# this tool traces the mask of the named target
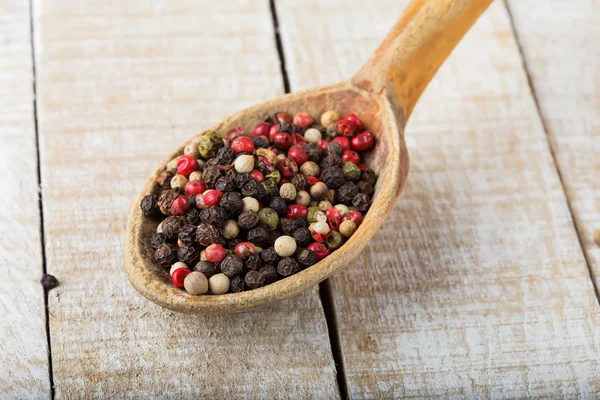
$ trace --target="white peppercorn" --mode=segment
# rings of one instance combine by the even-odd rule
[[[163,224],[164,220],[157,226],[156,233],[163,233]]]
[[[167,163],[167,165],[166,169],[169,170],[177,169],[177,163],[181,156],[179,156],[171,160]]]
[[[237,157],[234,163],[235,169],[240,173],[247,173],[251,172],[254,168],[254,157],[250,155],[242,155]]]
[[[185,176],[178,174],[172,178],[171,183],[171,187],[172,189],[176,189],[178,188],[183,191],[183,190],[188,182],[188,180]]]
[[[325,183],[321,182],[316,182],[310,189],[310,195],[316,200],[321,200],[325,198],[329,189]]]
[[[329,225],[326,222],[322,221],[317,221],[319,222],[315,222],[313,228],[313,232],[323,234],[328,234],[330,231]]]
[[[202,250],[200,254],[200,261],[207,261],[206,254],[205,255],[205,250]]]
[[[198,146],[199,140],[196,139],[189,142],[185,146],[183,151],[184,155],[190,155],[194,157],[196,159],[200,158],[200,154],[198,148]]]
[[[307,161],[301,165],[299,170],[301,174],[305,175],[306,176],[319,176],[320,172],[320,168],[318,164],[315,162],[311,161]]]
[[[202,180],[202,172],[200,171],[193,171],[189,176],[188,180],[191,181],[197,181]]]
[[[331,124],[337,122],[340,118],[340,114],[333,110],[329,110],[324,113],[321,116],[320,120],[321,124],[323,127],[327,127]]]
[[[286,159],[286,155],[284,154],[278,154],[276,158],[279,160],[281,160]]]
[[[221,229],[220,231],[223,236],[224,237],[228,239],[232,239],[238,236],[239,232],[239,227],[236,221],[232,220],[226,220],[224,225]]]
[[[185,263],[181,262],[175,262],[171,267],[170,271],[170,275],[172,275],[175,270],[181,268],[187,268],[189,269],[187,265]]]
[[[227,276],[222,273],[220,273],[212,276],[208,281],[209,287],[211,292],[216,295],[224,294],[229,291],[230,284],[230,280]]]
[[[290,183],[286,183],[282,185],[281,185],[279,193],[282,198],[289,201],[293,201],[296,197],[297,193],[297,191],[294,185]]]
[[[322,138],[320,131],[314,128],[310,128],[304,133],[304,137],[307,143],[318,143]]]
[[[305,191],[298,191],[295,199],[295,203],[297,204],[301,204],[307,206],[310,204],[311,198],[309,193]]]
[[[243,205],[242,211],[251,211],[258,212],[259,208],[259,203],[257,199],[247,196],[249,197],[245,197],[242,199]]]
[[[294,254],[296,250],[297,246],[296,242],[291,236],[283,235],[276,239],[274,245],[275,252],[281,257],[288,257]]]
[[[330,208],[334,207],[333,206],[331,202],[327,200],[323,200],[318,203],[318,206],[321,210],[326,211]]]
[[[347,206],[343,204],[338,204],[334,206],[340,213],[340,217],[342,217],[343,218],[349,210],[348,206]]]
[[[205,294],[208,290],[209,287],[208,280],[204,274],[197,271],[193,271],[187,275],[184,279],[184,287],[186,291],[192,295],[198,295]]]
[[[344,221],[340,224],[339,231],[341,235],[347,238],[353,235],[357,228],[357,227],[354,221],[350,220],[345,220],[347,221]]]

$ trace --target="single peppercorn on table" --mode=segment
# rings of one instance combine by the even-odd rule
[[[0,157],[9,175],[1,193],[0,312],[0,398],[310,398],[497,397],[594,398],[600,390],[600,309],[594,285],[600,284],[600,248],[594,244],[594,231],[600,228],[598,161],[598,53],[598,7],[591,1],[548,0],[542,9],[535,0],[494,2],[448,59],[418,104],[406,130],[413,168],[404,195],[382,229],[354,263],[321,286],[296,297],[245,313],[215,317],[185,316],[165,310],[137,296],[122,272],[123,233],[132,198],[149,172],[173,146],[227,114],[282,93],[288,85],[294,92],[349,77],[366,59],[408,2],[404,1],[303,1],[282,0],[249,2],[237,0],[183,2],[32,1],[0,0],[2,56],[0,62]],[[57,278],[61,285],[47,293],[47,307],[40,279],[44,270]],[[282,54],[278,53],[273,20],[278,22]],[[230,282],[214,281],[214,291]],[[285,81],[279,67],[285,57]],[[40,181],[42,214],[37,202]],[[39,151],[39,178],[35,159]]]

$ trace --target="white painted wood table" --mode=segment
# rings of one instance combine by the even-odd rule
[[[406,130],[413,163],[408,186],[390,220],[354,265],[314,290],[263,309],[237,315],[207,318],[175,314],[145,301],[127,284],[122,265],[123,236],[129,205],[147,174],[164,155],[169,141],[179,142],[223,116],[264,99],[349,77],[369,56],[408,0],[262,0],[82,1],[0,0],[0,165],[4,173],[0,204],[0,398],[222,398],[600,398],[600,249],[593,242],[593,231],[600,228],[600,1],[596,0],[497,0],[466,36],[425,92]],[[56,275],[62,284],[45,297],[39,281],[43,271]]]

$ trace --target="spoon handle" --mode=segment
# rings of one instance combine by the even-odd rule
[[[406,122],[420,96],[441,65],[464,35],[493,0],[412,0],[397,23],[393,27],[375,52],[352,79],[353,84],[365,90],[386,95],[391,102],[402,110]]]

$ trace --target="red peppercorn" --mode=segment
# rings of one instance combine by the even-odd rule
[[[279,132],[274,135],[272,139],[275,146],[281,149],[286,149],[290,148],[293,144],[292,137],[291,135],[285,132]]]
[[[181,195],[175,199],[172,204],[170,209],[171,215],[176,216],[181,216],[185,214],[189,209],[190,205],[189,201],[186,196],[182,195]]]
[[[284,158],[286,159],[281,159],[277,161],[276,167],[280,172],[283,178],[291,178],[298,173],[298,169],[297,165],[293,160],[289,158]]]
[[[357,227],[360,226],[363,221],[364,218],[361,212],[357,211],[348,211],[344,217],[343,216],[342,222],[347,220],[351,220],[355,223]]]
[[[187,268],[177,268],[173,273],[171,276],[172,282],[175,286],[179,288],[183,288],[184,286],[184,280],[187,275],[191,273],[191,271]]]
[[[232,143],[232,141],[244,134],[244,129],[238,126],[238,127],[231,129],[227,132],[227,139],[229,143]]]
[[[330,235],[329,233],[325,234],[322,233],[312,232],[312,236],[317,242],[322,243],[326,242]]]
[[[355,151],[349,150],[347,150],[342,153],[342,157],[341,158],[342,162],[350,162],[356,164],[360,163],[360,156]]]
[[[374,134],[368,131],[366,131],[354,136],[351,140],[351,144],[353,149],[357,151],[364,151],[368,150],[372,148],[374,144]]]
[[[369,169],[367,165],[363,163],[358,163],[357,166],[363,171],[367,170]]]
[[[236,153],[247,153],[251,154],[254,150],[255,147],[252,139],[248,137],[243,136],[235,139],[231,144],[231,149]]]
[[[253,179],[257,181],[262,183],[265,179],[264,175],[261,171],[254,169],[249,174]]]
[[[274,140],[275,135],[279,132],[279,125],[272,125],[269,131],[269,138],[272,143]]]
[[[252,132],[253,137],[264,136],[269,136],[269,133],[272,126],[273,125],[267,122],[262,122],[264,123],[257,124],[254,128]]]
[[[297,145],[293,145],[290,149],[288,153],[288,157],[294,161],[297,165],[301,165],[308,161],[308,154],[306,150],[301,146]]]
[[[212,244],[206,248],[205,253],[206,260],[212,263],[218,263],[222,261],[225,257],[226,255],[226,251],[224,247],[222,245],[218,244]]]
[[[320,140],[317,144],[318,144],[319,148],[320,146],[323,152],[323,156],[325,156],[327,153],[327,149],[329,142],[328,142],[324,140]]]
[[[351,146],[350,140],[346,137],[341,136],[337,136],[331,141],[336,142],[341,146],[343,151],[350,150],[350,146]]]
[[[193,156],[189,155],[183,155],[178,159],[176,166],[178,174],[188,177],[190,174],[198,169],[198,162]]]
[[[315,253],[319,261],[326,257],[330,252],[330,250],[325,244],[317,242],[312,242],[307,248]]]
[[[327,221],[331,230],[338,231],[341,223],[341,216],[340,212],[337,208],[333,207],[331,207],[326,211],[326,215]]]
[[[279,112],[274,115],[274,123],[276,123],[280,124],[283,122],[291,123],[294,121],[293,120],[290,114],[283,112]]]
[[[297,113],[293,118],[293,124],[298,126],[303,129],[307,128],[313,124],[313,119],[308,113],[300,112],[302,113]]]
[[[287,207],[286,213],[286,217],[289,219],[296,219],[300,217],[306,218],[308,215],[308,208],[305,206],[301,204],[292,204]]]
[[[202,181],[189,181],[186,185],[184,189],[184,191],[186,195],[195,195],[202,194],[207,189],[206,184]]]
[[[341,120],[337,122],[336,121],[336,126],[337,130],[340,135],[348,137],[352,137],[356,132],[358,128],[354,122],[346,120]]]
[[[234,251],[235,255],[236,255],[243,260],[249,257],[251,254],[255,254],[256,250],[255,246],[253,243],[249,242],[241,242],[235,246]]]
[[[223,193],[218,190],[214,189],[212,190],[207,190],[204,194],[204,202],[206,206],[213,206],[218,205],[222,197],[223,197]]]
[[[351,122],[355,125],[357,126],[359,132],[364,130],[364,126],[362,122],[354,113],[349,113],[351,114],[348,114],[343,118],[347,121]]]
[[[320,180],[316,177],[312,176],[306,176],[306,178],[310,185],[311,186],[318,182]]]

